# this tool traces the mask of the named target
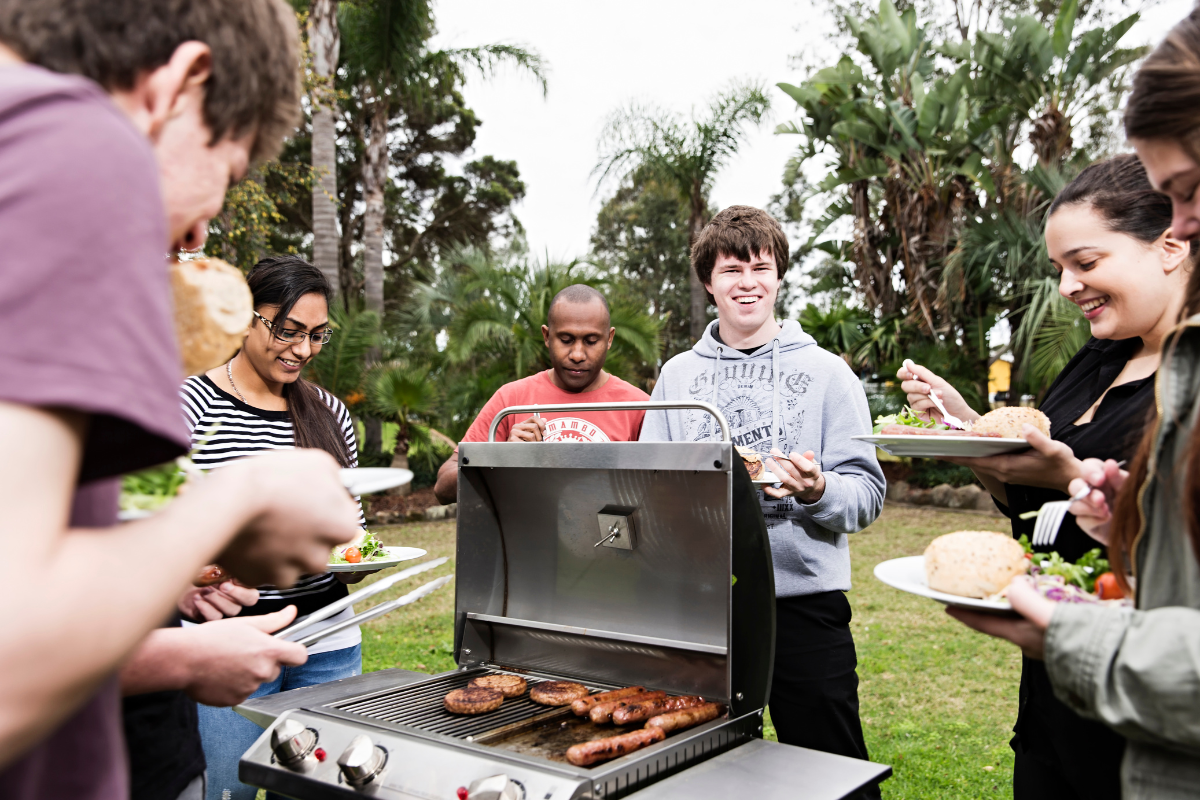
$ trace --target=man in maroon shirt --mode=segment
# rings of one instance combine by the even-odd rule
[[[212,475],[153,518],[115,529],[117,475],[184,453],[188,439],[177,406],[179,362],[172,331],[164,252],[199,245],[229,183],[243,176],[252,160],[272,155],[298,114],[297,35],[291,10],[279,0],[200,0],[148,3],[133,0],[0,0],[0,314],[10,335],[0,360],[0,548],[9,555],[0,565],[0,798],[115,800],[128,796],[115,670],[147,633],[163,621],[200,566],[218,559],[246,582],[286,585],[326,564],[329,548],[357,533],[355,506],[339,483],[335,461],[320,452],[293,451],[256,459]],[[63,72],[86,72],[102,84],[46,71],[33,62]]]

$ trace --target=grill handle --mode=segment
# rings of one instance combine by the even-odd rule
[[[522,406],[513,406],[502,409],[493,419],[489,429],[488,442],[495,442],[495,433],[500,422],[505,416],[522,413],[556,412],[569,411],[611,411],[697,409],[707,412],[716,419],[721,429],[723,442],[731,442],[728,424],[722,412],[710,403],[699,401],[647,401],[641,402],[581,403]]]

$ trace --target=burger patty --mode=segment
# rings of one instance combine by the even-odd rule
[[[530,699],[539,704],[553,706],[560,706],[569,705],[574,701],[588,695],[589,691],[586,687],[579,683],[564,681],[547,681],[538,684],[530,690]]]
[[[482,687],[498,691],[506,698],[519,697],[525,693],[527,686],[526,680],[520,676],[505,674],[494,674],[477,677],[469,683],[469,687]]]
[[[501,706],[504,696],[501,692],[490,688],[475,686],[470,686],[453,690],[446,695],[443,702],[444,706],[449,713],[472,715],[481,714],[496,710]]]

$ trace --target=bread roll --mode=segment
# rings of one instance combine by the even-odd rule
[[[1026,572],[1029,564],[1022,546],[1008,534],[986,531],[959,531],[936,537],[925,550],[925,568],[928,585],[932,589],[950,594],[982,599],[993,595],[1008,586],[1013,578]]]
[[[174,300],[176,334],[186,376],[198,374],[223,363],[242,347],[246,331],[252,319],[253,308],[252,295],[240,270],[218,259],[199,259],[186,261],[174,261],[169,269]]]
[[[1046,435],[1050,436],[1050,422],[1047,416],[1039,410],[1026,407],[1003,407],[985,414],[971,426],[972,433],[998,435],[1003,438],[1018,438],[1023,439],[1022,426],[1028,423]]]

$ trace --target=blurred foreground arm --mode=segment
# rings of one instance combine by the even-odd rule
[[[150,631],[164,620],[200,567],[218,560],[245,583],[290,586],[301,573],[322,571],[331,547],[358,533],[356,508],[339,481],[335,461],[320,451],[294,450],[247,460],[216,472],[150,519],[100,531],[69,529],[69,518],[87,425],[87,415],[0,403],[0,437],[6,456],[0,464],[0,551],[20,556],[0,559],[0,714],[0,768],[21,755],[86,700]],[[33,598],[37,613],[28,612]]]

